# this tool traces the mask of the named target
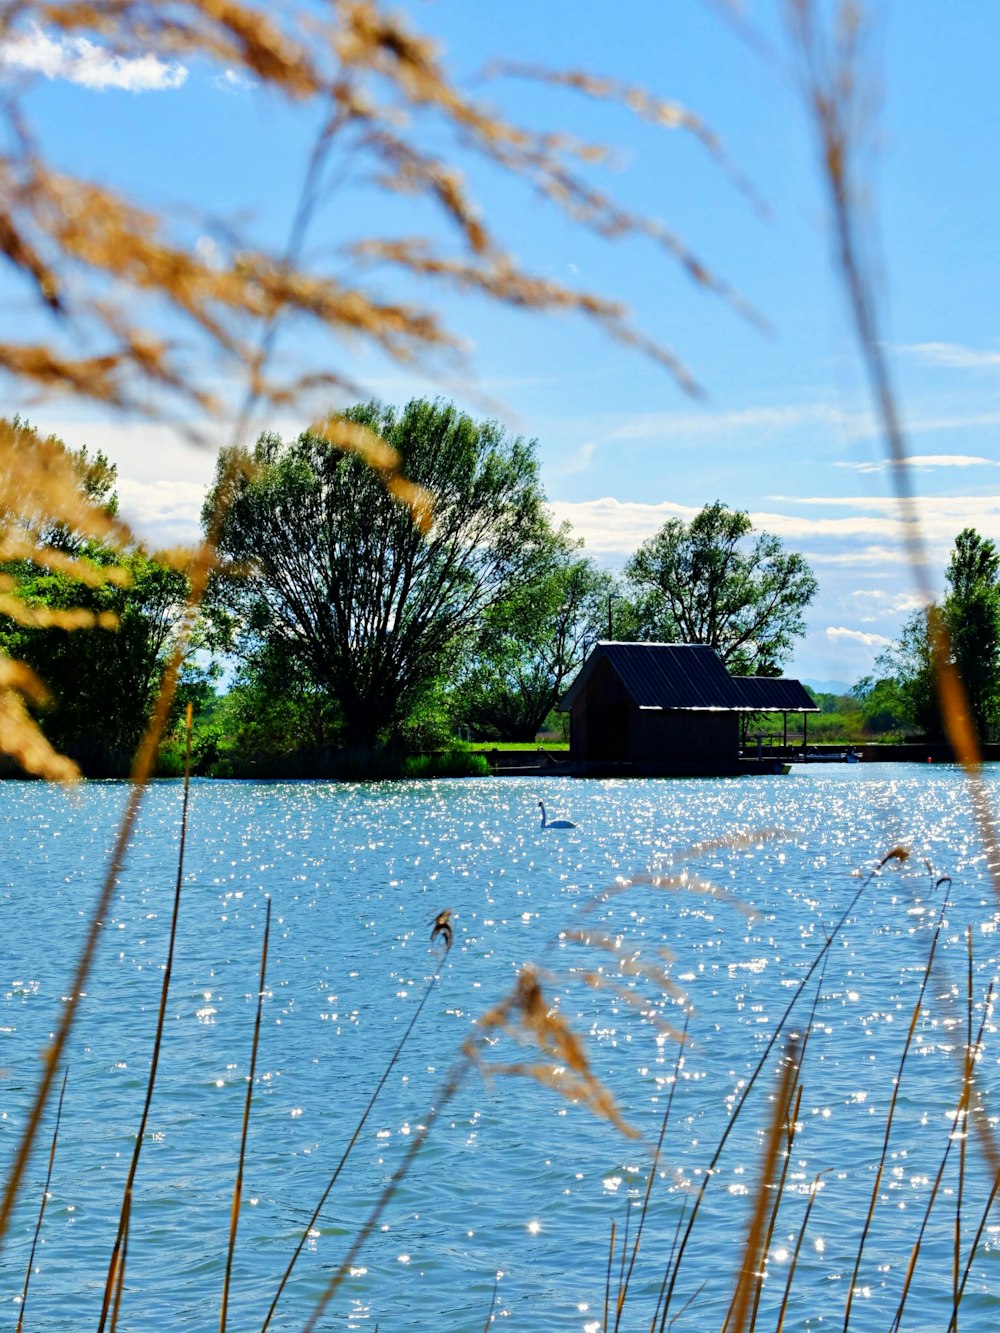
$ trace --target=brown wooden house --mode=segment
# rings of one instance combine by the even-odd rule
[[[778,678],[731,676],[716,651],[706,645],[601,642],[597,644],[558,707],[570,715],[570,760],[584,771],[696,774],[728,774],[740,771],[740,715],[755,713],[818,712],[818,708],[800,681]]]

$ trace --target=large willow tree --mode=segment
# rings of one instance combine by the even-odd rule
[[[376,432],[393,452],[377,462],[384,469],[401,463],[409,493],[399,498],[384,485],[377,467],[309,432],[288,443],[271,433],[261,436],[253,451],[220,460],[216,484],[205,505],[206,523],[219,509],[218,487],[229,485],[218,547],[238,573],[220,578],[214,601],[233,618],[235,647],[250,671],[279,654],[294,675],[323,689],[339,707],[344,744],[363,750],[393,738],[417,702],[447,668],[459,643],[479,625],[486,611],[531,583],[554,538],[544,512],[533,444],[507,434],[494,422],[478,422],[447,404],[414,399],[401,410],[375,402],[349,409],[339,421]],[[419,524],[411,516],[421,494],[427,494]]]

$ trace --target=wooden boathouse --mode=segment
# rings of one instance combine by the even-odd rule
[[[775,713],[788,714],[820,711],[800,681],[782,678],[732,676],[713,647],[694,644],[600,642],[596,645],[558,707],[570,715],[570,762],[578,773],[729,775],[743,771],[740,759],[740,718],[745,714]]]

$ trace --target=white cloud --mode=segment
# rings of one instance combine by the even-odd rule
[[[549,506],[556,523],[569,522],[577,536],[583,538],[590,554],[625,557],[632,554],[640,543],[652,536],[671,518],[678,517],[688,522],[698,512],[698,508],[666,502],[656,504],[622,501],[609,496],[594,500],[579,502],[553,501]]]
[[[598,452],[620,444],[667,446],[681,444],[719,442],[758,446],[791,435],[802,439],[807,433],[814,446],[822,446],[830,463],[862,473],[879,473],[891,465],[881,456],[857,462],[838,460],[833,456],[847,447],[872,443],[877,454],[883,430],[878,418],[866,409],[853,409],[822,401],[810,403],[762,406],[727,411],[651,412],[610,419],[595,429],[589,419],[572,454],[546,468],[549,476],[571,476],[589,471]],[[990,411],[965,415],[907,415],[903,425],[904,435],[912,437],[946,432],[953,433],[991,428],[1000,425],[1000,412]],[[914,454],[907,460],[915,468],[993,465],[995,460],[967,454]]]
[[[200,511],[206,492],[206,487],[192,482],[162,480],[152,483],[137,482],[128,478],[120,478],[116,487],[119,497],[122,517],[145,540],[154,547],[195,544],[200,538]]]
[[[765,406],[717,412],[705,411],[679,413],[663,412],[638,413],[609,421],[607,429],[581,442],[573,456],[564,463],[547,468],[551,475],[570,475],[587,471],[596,451],[604,446],[624,442],[653,442],[666,445],[687,441],[698,442],[767,438],[802,429],[834,431],[838,437],[862,439],[877,433],[869,412],[853,412],[825,403]]]
[[[997,461],[980,455],[952,454],[922,455],[911,455],[905,458],[904,463],[913,469],[926,471],[936,468],[946,468],[950,467],[963,468],[975,466],[998,466]],[[886,471],[896,466],[892,460],[874,460],[854,463],[845,461],[837,461],[832,465],[841,468],[849,469],[861,474],[868,474]]]
[[[828,640],[835,645],[847,644],[857,644],[871,650],[884,648],[889,646],[892,640],[886,636],[845,627],[838,627],[830,626],[825,629],[825,635]]]
[[[222,91],[234,94],[251,90],[257,86],[255,81],[240,71],[228,68],[212,79],[213,86]]]
[[[36,24],[31,24],[27,32],[10,38],[0,46],[0,68],[40,74],[49,79],[61,79],[97,91],[113,88],[134,92],[152,91],[179,88],[187,79],[187,69],[179,63],[165,61],[152,54],[130,57],[121,56],[80,36],[50,36]]]
[[[853,567],[862,573],[885,575],[891,570],[895,573],[903,567],[909,565],[909,559],[903,546],[866,545],[852,544],[846,547],[819,551],[812,549],[803,552],[811,566]]]
[[[978,349],[947,342],[930,342],[905,346],[899,350],[909,353],[930,364],[959,368],[1000,367],[1000,351]]]
[[[915,592],[890,592],[880,589],[855,590],[849,598],[863,613],[863,619],[872,619],[891,614],[898,614],[912,611],[922,607],[925,601]]]

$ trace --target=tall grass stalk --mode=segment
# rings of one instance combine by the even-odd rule
[[[834,40],[831,45],[822,28],[822,10],[816,0],[786,0],[788,24],[796,51],[803,99],[817,142],[821,178],[827,193],[837,269],[879,426],[899,509],[901,537],[921,600],[933,612],[934,590],[905,437],[887,351],[890,344],[880,326],[877,286],[867,265],[860,230],[863,211],[858,180],[863,131],[867,126],[866,88],[861,55],[864,15],[856,0],[838,0]],[[968,781],[973,811],[996,896],[1000,899],[1000,838],[980,768],[981,755],[964,684],[952,658],[947,630],[940,616],[931,614],[931,650],[945,733]]]
[[[733,1333],[744,1333],[752,1296],[763,1259],[763,1240],[765,1233],[765,1223],[769,1213],[768,1202],[783,1139],[787,1139],[791,1107],[800,1060],[799,1042],[793,1037],[783,1058],[778,1092],[774,1098],[774,1108],[766,1139],[756,1199],[748,1228],[742,1263],[729,1313],[724,1324],[724,1329],[731,1329]]]
[[[967,1144],[969,1112],[972,1084],[973,1059],[967,1059],[960,1099],[952,1120],[952,1126],[924,1212],[920,1228],[911,1250],[899,1303],[890,1332],[899,1328],[923,1241],[934,1205],[939,1194],[952,1148],[956,1138],[960,1138],[962,1153],[959,1170],[956,1210],[953,1267],[953,1305],[957,1311],[960,1288],[960,1222],[961,1200],[964,1193],[965,1163],[964,1150]],[[993,988],[991,981],[987,994],[981,1023],[976,1038],[976,1049],[980,1044],[987,1019]],[[969,994],[969,1013],[971,1018],[971,988]],[[968,1035],[971,1043],[971,1031]]]
[[[68,1071],[65,1070],[59,1096],[46,1176],[42,1192],[38,1215],[35,1226],[23,1283],[16,1333],[22,1333],[30,1280],[47,1204],[56,1152]]]
[[[668,1281],[674,1270],[674,1256],[676,1252],[687,1213],[689,1199],[685,1198],[683,1202],[673,1234],[670,1251],[659,1290],[650,1326],[649,1333],[656,1333],[658,1323],[665,1298]]]
[[[979,1047],[982,1033],[981,1027],[974,1047],[972,1037],[973,1009],[973,938],[971,924],[966,930],[967,948],[967,985],[966,989],[967,1009],[965,1058],[963,1076],[962,1093],[952,1137],[949,1140],[949,1147],[956,1133],[960,1133],[960,1160],[955,1205],[955,1224],[953,1270],[953,1299],[956,1309],[961,1260],[961,1219],[967,1161],[968,1125],[968,1110],[971,1092],[975,1050]],[[983,1007],[983,1025],[989,1010],[989,993]]]
[[[952,1333],[957,1329],[959,1308],[975,1255],[980,1243],[1000,1187],[1000,1171],[994,1174],[990,1192],[982,1212],[966,1261],[946,1333]]]
[[[220,1333],[225,1333],[233,1262],[240,1213],[247,1141],[258,1052],[266,981],[266,974],[271,916],[271,899],[268,895],[266,906],[265,929],[262,943],[257,1002],[250,1063],[248,1074],[236,1178],[233,1193],[227,1255],[220,1308]]]
[[[439,1095],[429,1110],[425,1120],[411,1136],[406,1152],[390,1179],[383,1188],[365,1220],[358,1229],[344,1258],[328,1280],[303,1329],[303,1333],[313,1333],[329,1304],[387,1207],[410,1170],[425,1142],[435,1121],[452,1101],[473,1063],[470,1057],[463,1054],[452,1067],[442,1085]]]
[[[103,1333],[114,1294],[114,1313],[112,1331],[116,1326],[124,1280],[133,1190],[153,1096],[165,1023],[166,1008],[172,972],[183,877],[190,791],[190,770],[192,727],[192,707],[189,703],[186,714],[185,769],[177,871],[166,959],[162,981],[159,1007],[143,1109],[124,1190],[117,1231],[105,1283],[98,1333]]]
[[[606,1267],[603,1317],[602,1328],[604,1333],[609,1333],[611,1278],[615,1252],[616,1224],[613,1218],[611,1224],[609,1247]]]
[[[62,1010],[51,1043],[42,1053],[42,1073],[8,1175],[0,1207],[0,1252],[14,1204],[17,1198],[51,1091],[56,1072],[62,1060],[77,1012],[78,1001],[83,995],[102,929],[133,832],[145,785],[152,772],[153,748],[146,746],[141,749],[134,766],[130,793],[116,836],[97,901],[91,916],[83,947],[64,999]]]
[[[500,1275],[499,1269],[494,1278],[490,1307],[483,1327],[483,1333],[489,1333],[490,1326],[493,1321],[497,1300]]]
[[[813,1179],[807,1204],[790,1262],[783,1295],[780,1307],[775,1333],[783,1333],[785,1321],[790,1301],[795,1274],[801,1250],[805,1237],[812,1209],[817,1196],[821,1177],[821,1173]]]
[[[751,1329],[755,1327],[764,1285],[768,1253],[776,1224],[778,1211],[782,1200],[799,1118],[802,1095],[801,1074],[810,1040],[814,1030],[816,1016],[825,976],[825,962],[819,976],[808,1020],[802,1033],[795,1090],[795,1107],[789,1119],[787,1147],[784,1156],[781,1179],[777,1190],[763,1253],[765,1257],[757,1277],[751,1321]]]
[[[671,1269],[660,1321],[660,1333],[665,1333],[670,1306],[683,1258],[707,1189],[729,1137],[749,1096],[803,991],[823,961],[866,890],[883,866],[891,860],[905,860],[907,855],[904,849],[895,846],[863,880],[796,988],[738,1099],[700,1184],[675,1258],[671,1255]]]
[[[690,1009],[686,1009],[684,1023],[675,1059],[673,1075],[656,1146],[653,1155],[628,1268],[618,1294],[614,1327],[614,1333],[619,1333],[621,1317],[638,1254],[643,1231],[647,1216],[651,1194],[661,1158],[664,1138],[669,1121],[687,1039],[690,1016]]]
[[[939,913],[919,991],[916,999],[894,1082],[884,1129],[882,1147],[872,1188],[867,1215],[861,1231],[854,1267],[846,1299],[843,1327],[846,1333],[850,1322],[854,1294],[856,1290],[863,1254],[877,1204],[881,1182],[885,1167],[894,1116],[906,1062],[920,1016],[923,1010],[925,993],[931,974],[935,955],[949,900],[951,886],[949,882]]]
[[[781,1173],[775,1189],[766,1232],[761,1248],[761,1258],[756,1275],[754,1286],[753,1304],[749,1322],[751,1331],[755,1328],[768,1269],[768,1259],[787,1180],[787,1176],[791,1161],[796,1129],[799,1119],[803,1089],[798,1080],[794,1088],[795,1104],[788,1118],[786,1143],[783,1151]],[[805,1056],[800,1052],[799,1061],[799,1071]]]
[[[446,949],[439,961],[407,1026],[380,1078],[310,1218],[305,1227],[280,1281],[262,1326],[261,1333],[267,1333],[281,1297],[302,1251],[348,1159],[389,1076],[396,1064],[438,980],[450,947],[450,933],[445,935]],[[446,914],[441,913],[436,920],[436,926]]]

